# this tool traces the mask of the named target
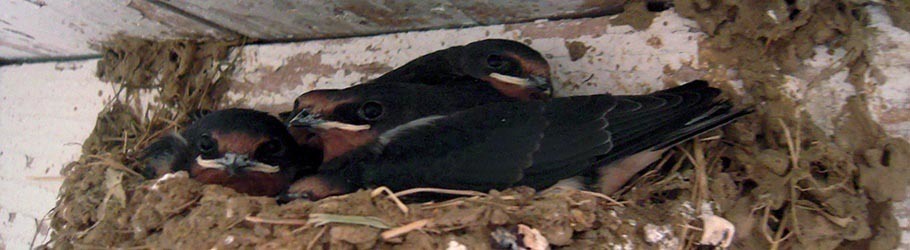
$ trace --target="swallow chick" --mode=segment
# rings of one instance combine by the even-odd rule
[[[430,53],[415,59],[371,81],[377,83],[397,82],[402,83],[414,83],[430,85],[482,85],[487,88],[480,88],[481,91],[496,91],[506,97],[519,100],[548,99],[553,95],[553,87],[550,80],[550,66],[544,57],[536,50],[520,42],[502,39],[487,39],[460,46],[456,46]]]
[[[447,114],[484,104],[502,102],[502,96],[496,91],[473,91],[462,86],[446,85],[428,85],[405,83],[375,83],[357,85],[341,90],[314,90],[301,95],[295,100],[293,116],[288,118],[288,129],[300,145],[321,149],[324,161],[328,161],[353,149],[369,143],[377,137],[380,131],[386,131],[421,116]],[[403,102],[398,98],[409,98],[408,102]]]
[[[458,102],[475,103],[483,103],[497,101],[524,101],[549,99],[554,92],[550,79],[550,66],[541,54],[532,48],[520,42],[502,39],[488,39],[436,51],[417,58],[369,82],[373,84],[405,84],[439,86],[444,88],[451,93],[471,93]],[[287,122],[293,114],[298,114],[304,105],[325,100],[319,96],[324,92],[333,90],[322,90],[315,92],[310,92],[300,95],[295,101],[292,111],[281,113],[281,120]],[[320,145],[312,133],[292,126],[289,130],[297,142],[302,145]],[[329,153],[326,158],[332,158],[333,154]]]
[[[296,174],[303,173],[314,168],[319,162],[307,162],[307,159],[318,158],[319,152],[298,147],[282,122],[266,113],[247,109],[227,109],[204,114],[180,133],[173,133],[159,139],[144,149],[140,159],[145,162],[144,174],[149,178],[155,178],[171,172],[187,171],[192,178],[203,183],[222,185],[246,194],[260,196],[274,196],[286,189]]]
[[[390,93],[377,84],[366,84],[347,89],[322,92],[311,100],[322,100],[309,103],[291,120],[290,125],[307,129],[319,137],[333,157],[325,158],[317,174],[305,177],[294,183],[287,192],[313,199],[350,192],[359,188],[384,186],[397,190],[419,187],[433,187],[485,191],[523,185],[538,189],[546,188],[561,180],[587,172],[594,168],[645,153],[659,152],[676,144],[731,122],[752,111],[748,110],[734,110],[729,102],[715,99],[721,92],[702,81],[696,81],[681,86],[646,95],[632,96],[613,96],[608,94],[557,98],[548,101],[460,103],[461,98],[450,90],[426,86],[419,88],[409,85],[395,86]],[[349,143],[342,143],[336,138],[357,138]]]

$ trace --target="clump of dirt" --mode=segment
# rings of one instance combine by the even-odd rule
[[[884,4],[886,10],[890,16],[895,26],[900,28],[904,30],[910,31],[910,2],[906,1],[889,1]]]
[[[648,1],[638,1],[632,0],[625,3],[623,7],[623,12],[617,15],[609,21],[613,25],[628,25],[637,30],[644,30],[649,27],[656,16],[656,14],[648,9]]]
[[[582,42],[578,41],[566,41],[565,44],[570,56],[570,60],[574,62],[583,57],[591,48],[591,47]]]
[[[859,89],[865,88],[867,30],[861,1],[787,1],[753,2],[750,6],[727,0],[678,1],[674,3],[678,12],[695,20],[708,35],[702,46],[701,60],[712,66],[712,80],[742,79],[748,96],[730,98],[754,106],[757,114],[670,151],[656,167],[643,173],[611,197],[598,193],[559,189],[540,191],[516,188],[437,202],[399,204],[395,197],[407,200],[411,195],[367,190],[315,202],[297,201],[280,205],[272,198],[246,196],[220,186],[199,184],[180,173],[157,180],[144,180],[137,172],[136,153],[149,141],[180,126],[191,110],[230,107],[221,97],[230,84],[224,77],[232,68],[227,56],[234,43],[179,41],[153,42],[126,38],[110,43],[99,66],[99,77],[123,84],[123,95],[99,116],[98,125],[85,144],[84,157],[68,166],[59,201],[53,215],[52,248],[247,248],[368,249],[491,248],[491,234],[498,228],[523,224],[538,230],[553,246],[582,249],[601,248],[637,249],[641,248],[696,249],[705,226],[698,217],[713,214],[731,221],[736,230],[733,249],[794,248],[832,249],[837,248],[879,249],[892,248],[899,243],[899,229],[891,211],[891,201],[903,199],[910,173],[910,143],[887,137],[879,125],[871,121],[863,96],[852,97],[838,120],[835,136],[828,136],[799,108],[799,102],[783,92],[784,75],[797,71],[818,45],[845,49],[848,53],[834,71],[849,70],[851,82]],[[138,98],[144,89],[159,95],[158,101],[146,106]]]

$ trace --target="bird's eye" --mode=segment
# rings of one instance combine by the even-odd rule
[[[261,146],[260,145],[259,151],[260,155],[267,156],[279,156],[283,154],[285,150],[283,144],[278,140],[276,138],[265,143]]]
[[[367,121],[373,121],[379,119],[383,115],[384,111],[384,107],[378,102],[372,101],[368,101],[362,105],[358,111],[358,115],[363,119]]]
[[[491,55],[488,57],[486,62],[489,67],[494,69],[498,69],[505,66],[506,65],[506,61],[502,56],[496,55]]]
[[[198,148],[200,152],[204,154],[209,155],[214,154],[217,149],[217,141],[216,141],[208,134],[203,134],[200,139],[197,145]]]

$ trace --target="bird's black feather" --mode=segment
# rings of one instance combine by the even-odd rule
[[[356,184],[385,186],[395,189],[423,186],[461,189],[484,190],[508,187],[521,179],[523,170],[532,164],[532,155],[536,150],[547,123],[543,114],[543,104],[539,102],[525,103],[512,102],[486,104],[442,117],[420,126],[398,131],[393,140],[383,143],[379,141],[350,153],[358,159],[353,160],[348,156],[328,162],[324,168],[345,172],[340,174],[362,179],[352,180]]]
[[[189,151],[187,141],[181,135],[174,133],[165,136],[157,140],[148,146],[143,150],[139,160],[145,163],[143,170],[143,175],[147,178],[154,178],[162,173],[166,173],[174,171],[186,170],[188,169],[178,169],[190,166],[187,164]]]
[[[440,103],[429,105],[437,109],[425,109],[421,116],[395,119],[400,123],[379,131],[383,134],[376,141],[326,163],[319,169],[322,173],[346,178],[352,186],[387,186],[396,190],[417,187],[438,187],[484,191],[519,185],[526,185],[536,188],[546,187],[562,179],[574,176],[642,151],[655,150],[667,147],[728,123],[751,111],[733,111],[729,102],[716,99],[720,92],[701,81],[696,81],[681,86],[641,96],[612,96],[608,94],[560,98],[544,101],[516,102],[483,102],[471,108],[452,111]],[[385,100],[404,106],[427,105],[427,99],[440,100],[444,94],[434,97],[432,86],[420,91],[421,97],[401,96]],[[421,117],[425,120],[407,123]]]

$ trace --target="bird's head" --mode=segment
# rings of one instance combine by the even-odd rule
[[[459,90],[456,86],[437,86],[403,83],[371,83],[358,85],[339,90],[314,90],[301,95],[295,101],[293,111],[287,115],[287,125],[298,142],[302,145],[309,145],[313,147],[322,148],[324,161],[328,161],[353,149],[371,142],[387,131],[398,128],[402,125],[425,117],[449,114],[453,112],[495,101],[496,99],[478,98],[476,94]]]
[[[550,66],[540,53],[524,44],[516,41],[499,39],[489,39],[468,44],[462,47],[457,56],[458,60],[456,66],[461,68],[466,74],[489,83],[501,93],[508,96],[522,100],[547,99],[552,96],[553,88],[550,78]]]
[[[306,162],[304,155],[317,153],[313,150],[305,149],[298,146],[285,127],[278,119],[263,112],[245,109],[226,109],[206,115],[189,126],[182,134],[187,142],[189,153],[189,170],[193,178],[206,184],[218,184],[232,188],[239,192],[254,195],[276,195],[287,186],[295,174],[315,170],[316,162]]]

